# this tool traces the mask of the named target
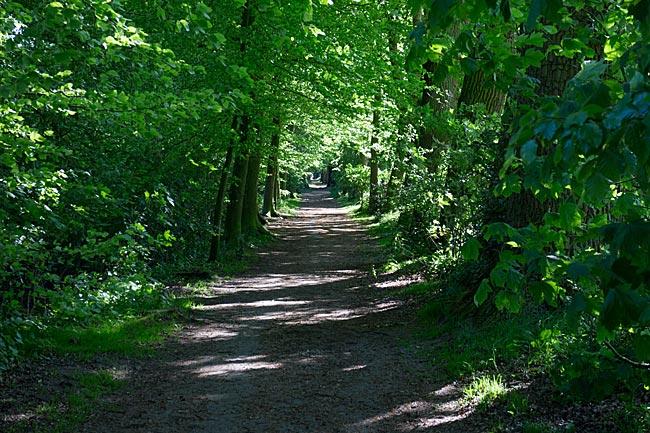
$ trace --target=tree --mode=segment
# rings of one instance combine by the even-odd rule
[[[273,123],[276,128],[273,132],[270,144],[269,154],[267,164],[267,169],[264,187],[264,191],[262,211],[262,215],[275,217],[279,216],[277,209],[277,202],[276,187],[278,183],[278,171],[279,167],[278,160],[278,155],[280,148],[280,133],[281,121],[278,115],[273,119]]]

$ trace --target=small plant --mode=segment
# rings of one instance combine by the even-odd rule
[[[650,406],[635,404],[629,401],[624,408],[614,414],[612,419],[617,431],[624,433],[641,433],[650,431]]]
[[[475,379],[463,390],[465,397],[468,402],[477,402],[479,408],[483,409],[487,407],[487,405],[505,396],[507,391],[506,385],[504,383],[501,375],[495,376],[486,376]]]
[[[529,405],[528,398],[524,396],[520,393],[516,391],[512,391],[508,396],[507,401],[508,413],[514,416],[519,416],[524,414],[528,411]]]

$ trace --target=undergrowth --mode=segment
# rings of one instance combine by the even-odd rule
[[[530,409],[529,392],[517,388],[522,384],[540,386],[547,392],[545,405],[577,405],[602,404],[606,401],[615,401],[617,406],[612,415],[602,417],[601,421],[608,426],[616,426],[616,431],[639,432],[650,431],[649,373],[624,364],[608,347],[598,343],[595,324],[588,321],[575,323],[568,319],[570,303],[561,303],[556,307],[538,304],[532,299],[525,299],[518,314],[502,311],[487,303],[478,308],[474,302],[474,295],[483,277],[488,274],[494,264],[483,261],[467,262],[449,259],[444,252],[430,253],[413,249],[408,239],[399,237],[399,214],[395,212],[375,217],[367,215],[363,209],[354,213],[355,218],[367,226],[371,235],[382,247],[385,259],[384,273],[409,272],[424,276],[425,280],[402,289],[394,295],[419,299],[418,319],[423,326],[418,338],[433,342],[434,349],[426,354],[432,365],[446,374],[448,380],[457,381],[464,386],[465,404],[475,405],[481,411],[492,405],[504,416],[517,417],[524,432],[563,432],[576,431],[572,422],[558,425],[542,420]],[[614,343],[621,348],[629,347],[630,338],[621,333]],[[511,431],[500,428],[497,421],[494,431]]]

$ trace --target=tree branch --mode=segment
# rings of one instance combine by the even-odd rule
[[[650,370],[650,363],[642,362],[635,361],[623,355],[615,349],[611,343],[605,340],[604,345],[611,350],[616,358],[623,362],[636,368],[641,368]]]

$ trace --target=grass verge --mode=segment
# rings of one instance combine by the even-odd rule
[[[0,402],[3,416],[0,420],[0,430],[12,433],[34,432],[53,433],[78,431],[80,426],[96,408],[97,401],[118,391],[128,375],[108,365],[122,364],[129,365],[134,359],[154,355],[156,347],[168,336],[178,329],[180,323],[187,315],[192,304],[182,299],[175,299],[170,308],[110,316],[98,316],[81,323],[69,322],[50,323],[49,326],[34,327],[27,332],[23,347],[21,366],[6,372],[1,385],[5,391]]]
[[[104,396],[118,392],[123,383],[123,379],[119,378],[115,371],[108,370],[101,370],[94,372],[73,372],[65,380],[71,383],[66,392],[56,394],[32,407],[24,407],[15,416],[17,421],[5,426],[7,433],[21,433],[25,432],[48,433],[62,433],[78,431],[93,409],[98,399]]]

